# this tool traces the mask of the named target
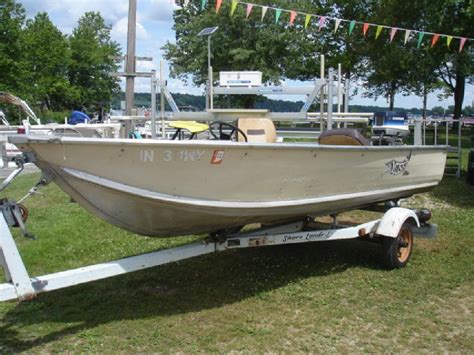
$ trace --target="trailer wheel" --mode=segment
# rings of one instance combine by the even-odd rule
[[[20,213],[22,222],[25,223],[26,223],[29,214],[27,209],[24,205],[20,204],[17,205]],[[15,225],[14,223],[13,227],[18,227],[20,226],[18,222],[19,221],[15,221]]]
[[[397,237],[395,238],[385,237],[383,241],[384,261],[386,266],[390,269],[403,268],[408,262],[410,258],[413,247],[413,234],[410,222],[405,222],[402,226]]]

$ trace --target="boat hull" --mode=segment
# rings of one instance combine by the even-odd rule
[[[214,231],[254,223],[269,223],[307,216],[323,215],[353,209],[378,202],[401,198],[432,189],[442,179],[447,149],[438,147],[415,147],[411,146],[377,147],[320,146],[313,144],[255,144],[209,141],[154,141],[60,138],[25,136],[10,139],[23,151],[33,151],[36,158],[35,164],[76,201],[90,211],[108,222],[135,233],[151,236],[171,236]]]

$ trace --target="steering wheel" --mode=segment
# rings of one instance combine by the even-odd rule
[[[219,121],[213,121],[209,126],[209,131],[214,140],[228,140],[237,141],[239,132],[243,137],[246,143],[248,140],[246,134],[239,128],[234,125],[227,122]],[[223,132],[224,127],[231,129],[230,133]],[[218,130],[219,136],[216,134],[215,130]]]

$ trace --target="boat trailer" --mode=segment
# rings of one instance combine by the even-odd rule
[[[4,269],[7,283],[0,284],[0,301],[33,299],[37,294],[106,278],[211,253],[235,249],[338,240],[359,239],[382,242],[385,261],[389,268],[400,268],[406,265],[412,250],[414,236],[434,238],[437,232],[437,226],[428,222],[432,214],[427,210],[414,210],[398,207],[389,208],[381,218],[357,225],[340,225],[335,214],[331,223],[321,225],[314,222],[314,217],[282,225],[265,227],[255,230],[227,235],[219,233],[201,241],[182,246],[124,258],[117,260],[36,277],[30,277],[25,266],[10,230],[11,227],[21,227],[24,236],[31,237],[25,226],[25,214],[24,207],[15,202],[4,199],[0,201],[0,266]]]

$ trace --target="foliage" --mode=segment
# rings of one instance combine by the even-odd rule
[[[87,12],[79,20],[78,25],[74,30],[70,39],[71,55],[72,61],[69,72],[69,77],[71,85],[77,87],[80,93],[80,99],[75,102],[76,106],[103,105],[108,105],[111,100],[113,93],[119,89],[118,84],[118,79],[110,75],[118,68],[113,58],[120,54],[120,50],[118,44],[110,39],[110,27],[106,25],[103,18],[99,13]]]
[[[18,94],[23,88],[22,73],[22,69],[18,60],[21,56],[22,51],[20,38],[22,28],[25,18],[25,12],[22,6],[13,0],[0,0],[0,91],[11,91]]]
[[[393,42],[389,44],[387,28],[375,41],[375,29],[371,28],[364,38],[361,25],[357,24],[352,34],[348,34],[348,24],[344,22],[335,34],[332,28],[320,29],[314,18],[308,27],[304,30],[304,16],[298,16],[293,26],[288,25],[288,13],[283,12],[278,24],[274,23],[274,11],[269,11],[263,22],[259,9],[255,8],[247,20],[244,7],[239,5],[233,16],[229,16],[230,6],[225,3],[217,15],[213,4],[201,11],[199,2],[190,2],[186,5],[181,1],[182,8],[175,11],[176,44],[168,43],[164,46],[165,56],[173,65],[175,77],[192,78],[196,84],[203,84],[207,79],[207,47],[205,39],[195,36],[203,28],[219,25],[219,31],[212,36],[212,64],[214,72],[225,70],[262,70],[264,82],[270,83],[278,81],[280,77],[294,79],[311,79],[319,75],[319,54],[327,54],[327,67],[341,63],[346,78],[356,77],[365,81],[369,97],[386,96],[393,108],[396,93],[415,93],[422,96],[440,87],[440,76],[444,73],[438,69],[446,62],[459,75],[458,67],[466,78],[472,72],[472,54],[467,47],[459,55],[453,45],[448,50],[442,37],[433,50],[427,36],[418,48],[417,38],[411,38],[405,46],[403,32],[399,31]],[[368,0],[339,0],[331,1],[291,2],[291,9],[304,12],[423,30],[472,37],[472,2],[452,0],[416,0],[411,2]],[[458,91],[463,82],[462,75],[445,87],[455,94],[456,108],[461,107],[463,98]],[[275,1],[270,4],[277,7],[289,8],[286,2]],[[264,1],[254,1],[254,3],[269,5]]]
[[[46,13],[38,13],[33,20],[28,20],[25,28],[22,34],[22,39],[24,51],[22,64],[28,83],[34,83],[29,86],[30,93],[35,99],[40,101],[41,108],[56,110],[70,105],[70,99],[72,92],[67,76],[69,67],[71,63],[71,57],[67,38],[53,24]]]
[[[80,19],[71,37],[64,35],[51,21],[46,13],[38,13],[34,18],[25,22],[25,11],[22,5],[14,0],[0,0],[0,90],[9,91],[29,102],[34,109],[52,111],[70,110],[76,107],[94,110],[98,106],[109,106],[112,95],[118,91],[118,81],[110,75],[117,68],[112,57],[120,54],[120,49],[117,43],[110,40],[110,27],[106,25],[101,15],[97,13],[86,13]],[[16,110],[9,110],[8,115],[10,119],[15,119]]]

